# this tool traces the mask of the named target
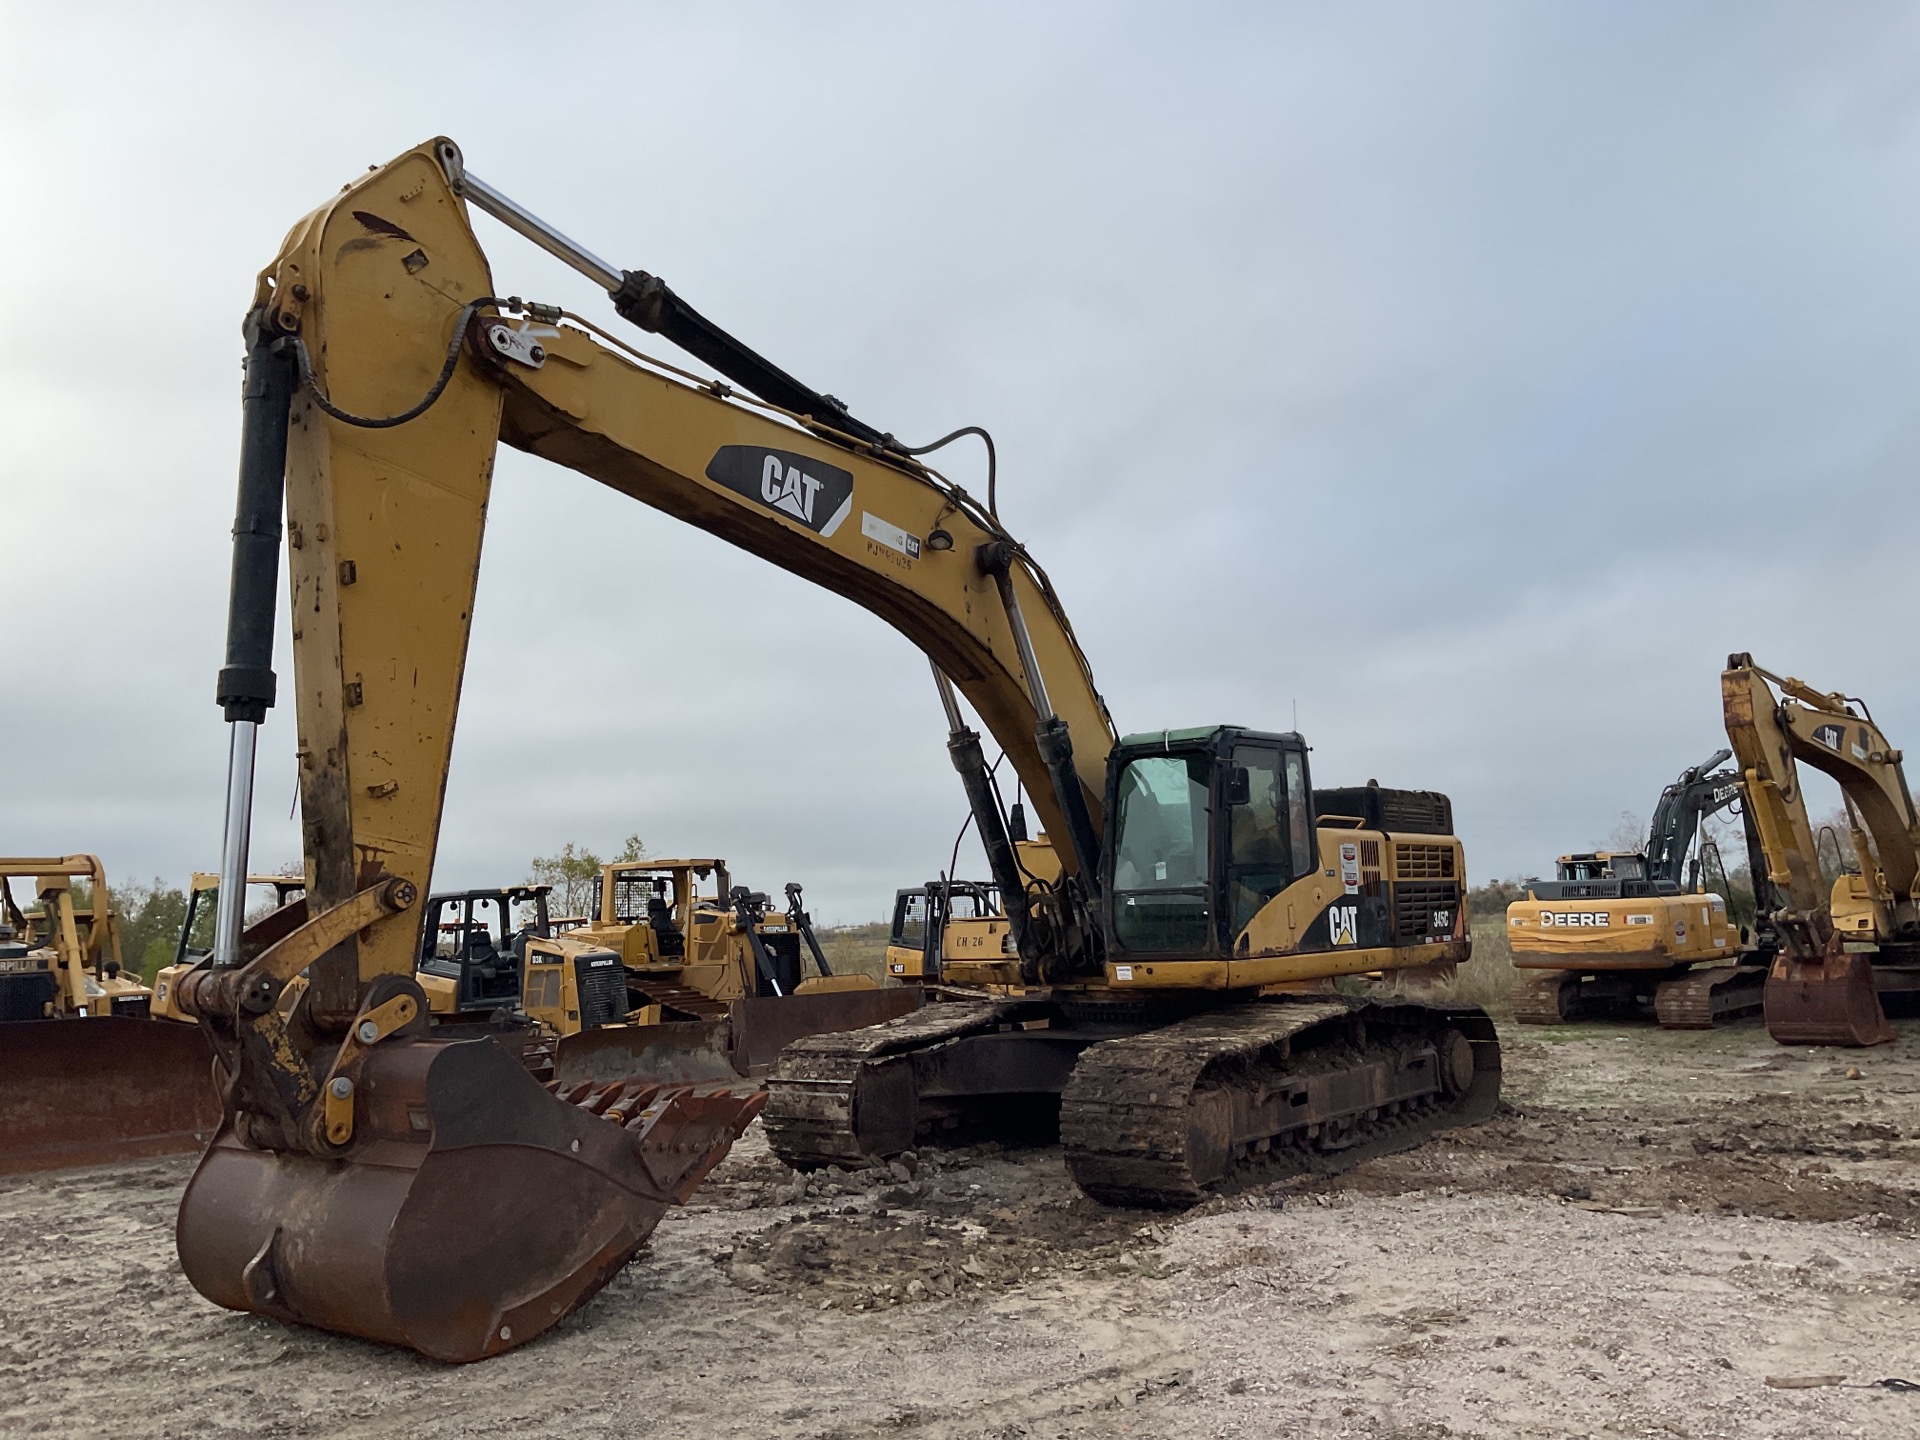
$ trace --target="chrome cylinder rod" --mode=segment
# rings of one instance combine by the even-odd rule
[[[1032,703],[1037,714],[1044,721],[1055,716],[1015,588],[1010,567],[996,572],[994,577],[1012,630],[1018,656]]]
[[[230,968],[240,964],[239,941],[243,924],[250,842],[251,806],[258,725],[245,719],[229,724],[230,744],[224,837],[222,846],[213,959],[214,968]]]
[[[439,145],[439,157],[454,192],[611,293],[619,290],[625,281],[624,272],[590,252],[510,198],[466,171],[458,146],[444,139]]]
[[[930,657],[929,662],[934,677],[951,735],[958,735],[967,730],[954,688],[950,680]]]

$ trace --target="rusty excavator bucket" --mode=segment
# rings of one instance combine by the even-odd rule
[[[1868,955],[1843,951],[1837,934],[1820,959],[1798,960],[1784,951],[1775,959],[1764,988],[1765,1023],[1771,1038],[1784,1045],[1865,1047],[1890,1042],[1896,1037],[1881,1005]]]
[[[104,1016],[20,1021],[0,1025],[0,1175],[115,1162],[201,1149],[221,1124],[221,1100],[212,1078],[212,1050],[199,1027],[142,1018]]]
[[[634,1256],[671,1204],[685,1202],[757,1113],[766,1097],[665,1087],[649,1082],[586,1083],[552,1093],[492,1040],[395,1039],[370,1050],[360,1075],[360,1122],[347,1158],[330,1159],[254,1148],[228,1123],[203,1157],[183,1197],[175,1235],[182,1268],[199,1293],[220,1305],[397,1345],[449,1362],[477,1361],[527,1342],[585,1303]]]

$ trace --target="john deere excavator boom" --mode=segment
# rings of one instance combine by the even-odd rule
[[[669,1199],[686,1195],[756,1107],[718,1097],[584,1096],[585,1110],[543,1094],[497,1045],[428,1039],[414,969],[418,901],[432,869],[497,442],[572,468],[864,605],[931,659],[959,769],[1020,947],[1009,1000],[956,1005],[958,1023],[907,1016],[800,1064],[857,1070],[851,1080],[777,1071],[769,1084],[790,1103],[775,1141],[801,1165],[906,1139],[949,1100],[1037,1094],[1073,1114],[1067,1146],[1084,1185],[1109,1197],[1171,1203],[1282,1154],[1324,1164],[1410,1143],[1435,1125],[1488,1114],[1498,1088],[1498,1048],[1484,1014],[1323,998],[1311,1005],[1233,1007],[1269,984],[1466,958],[1463,863],[1444,796],[1374,788],[1313,794],[1300,737],[1221,727],[1118,739],[1052,585],[992,512],[894,440],[733,341],[646,273],[610,267],[472,176],[452,142],[439,138],[362,177],[297,225],[260,282],[246,324],[248,379],[228,656],[219,696],[234,730],[216,955],[179,988],[224,1060],[231,1118],[182,1200],[179,1252],[192,1282],[215,1300],[467,1359],[522,1343],[590,1296],[634,1252]],[[309,920],[244,963],[238,928],[255,729],[276,697],[270,662],[282,498],[289,564]],[[621,315],[682,345],[751,395],[644,356],[588,319],[498,294],[468,219],[469,203],[503,220],[605,287]],[[1002,747],[1053,838],[1062,874],[1045,885],[1023,875],[962,696]],[[1128,1120],[1141,1067],[1177,1070],[1154,1115]],[[1079,1052],[1104,1039],[1106,1058],[1076,1094],[1061,1095]],[[932,1088],[883,1062],[910,1050],[942,1073]],[[311,982],[284,1022],[275,999],[302,969]],[[881,1118],[880,1136],[833,1129],[856,1113]]]

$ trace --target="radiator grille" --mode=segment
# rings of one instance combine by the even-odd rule
[[[575,957],[576,984],[580,1003],[580,1023],[584,1029],[622,1022],[628,1013],[625,969],[616,953],[611,951],[592,951]]]
[[[1451,882],[1418,881],[1398,884],[1394,887],[1394,934],[1396,942],[1419,940],[1430,936],[1451,935],[1460,902],[1459,885]]]
[[[1395,846],[1395,877],[1397,881],[1452,880],[1457,878],[1455,865],[1456,851],[1454,846],[1400,843]]]

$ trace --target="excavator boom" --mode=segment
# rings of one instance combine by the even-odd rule
[[[589,1124],[470,1048],[426,1033],[427,1004],[414,977],[420,899],[430,882],[469,635],[496,447],[500,441],[563,464],[859,602],[908,635],[986,721],[1057,835],[1089,834],[1098,826],[1112,726],[1049,583],[983,504],[712,326],[653,277],[608,268],[466,173],[456,146],[435,139],[363,177],[296,225],[259,284],[244,329],[248,353],[228,646],[218,694],[233,734],[214,955],[177,982],[178,1004],[202,1023],[226,1075],[229,1119],[184,1198],[178,1235],[184,1268],[214,1300],[468,1359],[523,1341],[587,1298],[645,1237],[662,1207],[716,1160],[765,1099],[670,1094],[646,1126]],[[279,696],[271,665],[284,508],[303,835],[309,891],[303,922],[264,946],[240,938],[255,731]],[[474,199],[605,283],[619,310],[756,388],[750,397],[650,359],[579,317],[498,297],[462,196]],[[513,1263],[453,1267],[468,1283],[456,1298],[430,1241],[482,1173],[534,1214],[572,1215],[570,1196],[597,1195],[561,1251],[512,1246]],[[345,1237],[399,1226],[411,1242],[356,1249]],[[608,1115],[623,1109],[604,1083],[581,1102]],[[433,1306],[456,1301],[464,1320],[453,1339]],[[305,992],[279,1003],[299,975]]]
[[[959,770],[1019,955],[974,981],[1025,996],[867,1027],[844,1045],[789,1045],[770,1076],[769,1142],[802,1165],[913,1139],[921,1120],[979,1101],[1058,1115],[1076,1174],[1090,1193],[1131,1203],[1182,1203],[1278,1163],[1339,1164],[1490,1113],[1498,1092],[1498,1043],[1483,1012],[1361,1002],[1255,1006],[1260,987],[1466,959],[1464,859],[1445,796],[1373,786],[1315,793],[1302,737],[1228,725],[1118,737],[1048,578],[986,505],[925,465],[906,447],[740,345],[646,273],[612,268],[470,175],[453,143],[439,138],[364,176],[298,224],[259,283],[245,326],[248,362],[228,650],[218,692],[233,734],[214,956],[177,986],[222,1058],[230,1119],[182,1202],[179,1249],[189,1277],[211,1299],[466,1359],[522,1342],[589,1297],[720,1154],[766,1099],[679,1094],[647,1102],[645,1123],[594,1127],[502,1061],[498,1046],[433,1038],[414,971],[419,911],[433,867],[497,443],[553,460],[865,606],[929,658]],[[277,698],[271,662],[284,505],[308,904],[298,927],[252,948],[239,935],[255,730]],[[500,296],[468,220],[471,200],[597,281],[623,317],[674,340],[752,394],[686,372],[559,308]],[[1048,833],[1059,871],[1027,873],[963,696],[1001,747]],[[433,1242],[484,1178],[492,1194],[473,1234],[503,1239],[494,1263],[449,1263]],[[1181,1073],[1149,1140],[1127,1119],[1140,1067]],[[634,1115],[625,1087],[595,1080],[571,1100],[606,1120]],[[505,1245],[520,1216],[561,1220],[567,1245]]]
[[[1920,987],[1920,895],[1920,821],[1905,779],[1901,752],[1890,744],[1862,703],[1768,672],[1743,653],[1731,655],[1722,677],[1724,717],[1766,864],[1766,882],[1781,905],[1772,917],[1782,944],[1766,985],[1768,1031],[1783,1044],[1872,1045],[1894,1038],[1879,998],[1880,989]],[[1829,886],[1824,876],[1797,769],[1802,762],[1832,777],[1843,791],[1861,874],[1840,876]]]

